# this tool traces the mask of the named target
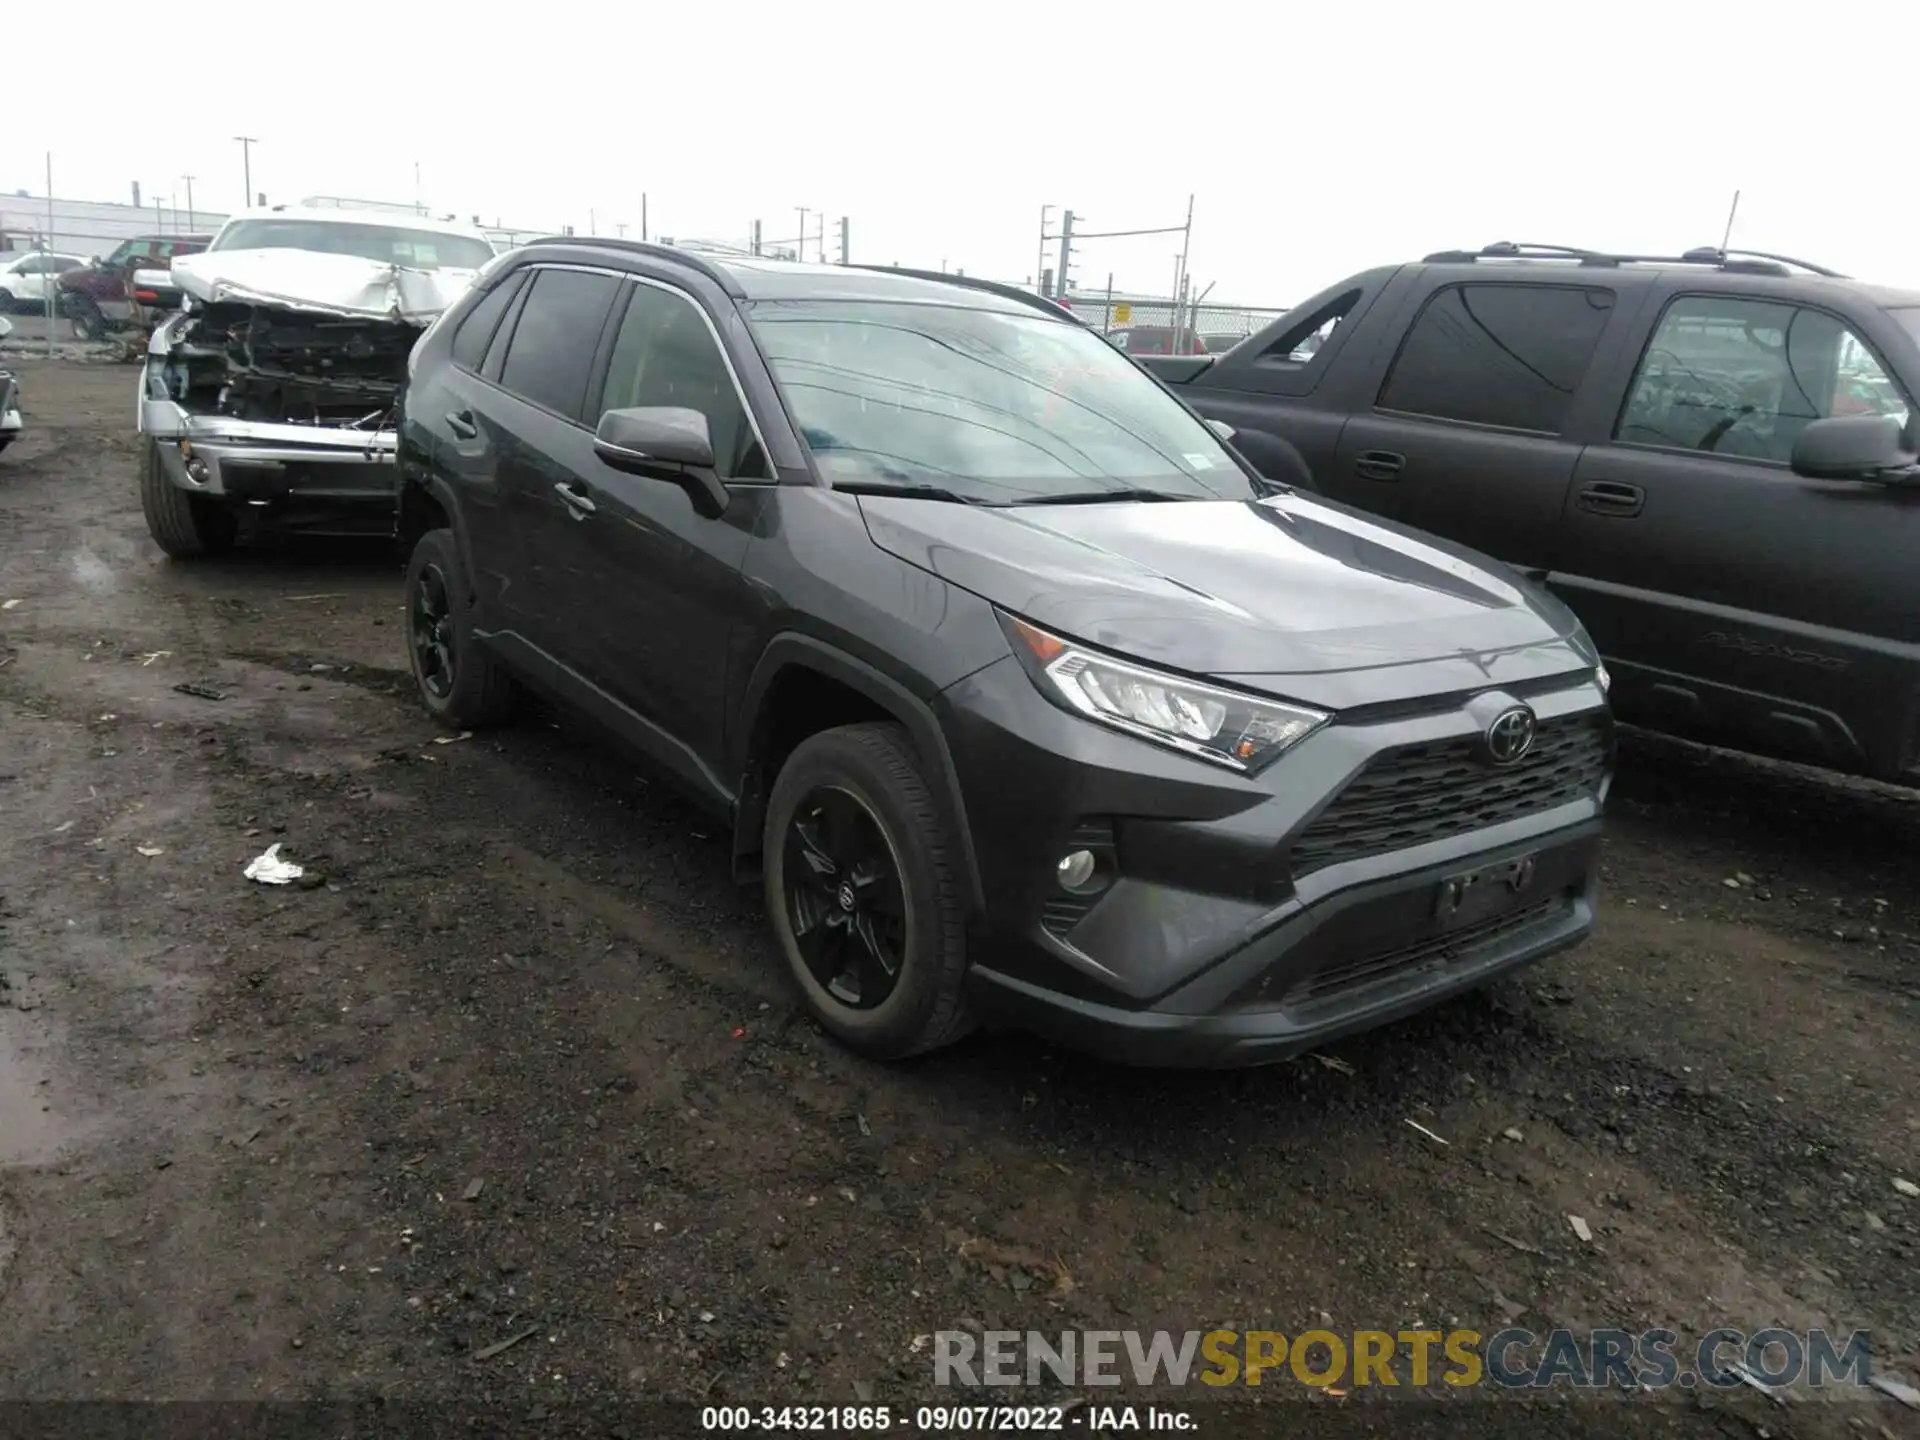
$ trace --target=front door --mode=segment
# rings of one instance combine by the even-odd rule
[[[615,700],[675,742],[677,763],[703,770],[721,765],[728,645],[749,598],[740,572],[758,509],[758,488],[773,483],[767,456],[707,313],[692,296],[659,282],[630,281],[590,419],[617,408],[684,407],[706,416],[718,475],[734,494],[728,510],[716,519],[699,515],[686,492],[670,480],[615,471],[589,454],[574,476],[592,509],[571,531],[574,561],[594,599],[588,642],[591,674]],[[710,781],[730,788],[715,769]]]
[[[1332,497],[1466,545],[1522,568],[1547,568],[1550,547],[1581,446],[1562,433],[1615,306],[1615,291],[1601,286],[1479,282],[1444,286],[1427,299],[1388,370],[1372,408],[1359,411],[1346,425],[1321,488]]]
[[[1812,307],[1742,296],[1681,294],[1670,300],[1650,336],[1611,441],[1590,447],[1579,460],[1560,535],[1555,582],[1585,622],[1616,674],[1616,702],[1624,715],[1675,727],[1727,732],[1741,743],[1819,761],[1895,773],[1909,745],[1920,678],[1920,489],[1802,478],[1788,468],[1794,441],[1810,419],[1875,412],[1905,418],[1910,404],[1870,347],[1840,317]]]

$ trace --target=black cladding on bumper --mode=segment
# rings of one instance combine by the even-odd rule
[[[1611,770],[1612,735],[1600,690],[1578,674],[1547,693],[1484,695],[1450,710],[1327,727],[1256,777],[1233,774],[1068,715],[1040,696],[1015,660],[980,671],[947,692],[948,724],[989,901],[974,943],[976,1001],[986,1016],[1140,1064],[1235,1065],[1281,1060],[1342,1035],[1398,1018],[1581,941],[1593,926],[1601,809]],[[1523,701],[1539,717],[1536,750],[1519,764],[1493,766],[1479,744],[1491,717]],[[1061,855],[1096,846],[1118,875],[1098,896],[1067,895],[1056,880]]]

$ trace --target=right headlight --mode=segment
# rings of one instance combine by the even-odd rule
[[[1002,612],[1000,619],[1013,644],[1033,661],[1028,671],[1048,697],[1093,721],[1239,771],[1256,772],[1330,720],[1325,713],[1217,687],[1141,666],[1075,644]]]

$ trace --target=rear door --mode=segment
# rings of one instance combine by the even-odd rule
[[[410,388],[405,405],[409,434],[429,449],[428,463],[453,486],[459,498],[470,585],[474,588],[482,627],[492,630],[515,630],[532,615],[519,613],[531,590],[519,581],[523,556],[520,538],[507,517],[507,475],[502,456],[513,440],[507,426],[507,399],[496,389],[506,347],[530,271],[520,268],[499,279],[460,317],[448,345],[446,365],[424,367],[421,381]]]
[[[1522,568],[1545,568],[1581,447],[1573,432],[1577,398],[1622,300],[1618,286],[1569,275],[1564,283],[1479,279],[1443,282],[1426,296],[1373,393],[1355,411],[1340,436],[1332,465],[1319,474],[1325,494],[1461,543]]]
[[[520,637],[565,668],[580,673],[588,666],[590,649],[579,622],[605,599],[594,591],[582,528],[590,517],[569,502],[580,493],[580,476],[599,464],[593,453],[593,433],[584,420],[588,387],[622,282],[611,272],[573,266],[541,265],[532,268],[509,335],[495,337],[503,352],[497,385],[487,399],[485,415],[498,457],[499,490],[496,523],[504,530],[503,552],[510,557],[503,594]]]
[[[1866,411],[1905,417],[1912,402],[1883,359],[1884,346],[1903,343],[1882,311],[1849,319],[1784,295],[1690,292],[1681,281],[1645,325],[1644,343],[1610,438],[1581,456],[1564,521],[1554,582],[1585,621],[1614,672],[1619,709],[1666,726],[1727,732],[1740,743],[1830,763],[1898,773],[1913,742],[1920,645],[1920,489],[1804,479],[1788,467],[1794,441],[1809,420]]]

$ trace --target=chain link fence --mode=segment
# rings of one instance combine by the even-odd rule
[[[1220,353],[1261,330],[1287,312],[1287,306],[1253,306],[1219,303],[1177,304],[1172,298],[1079,290],[1071,293],[1064,302],[1087,323],[1111,336],[1132,353],[1163,354]]]

